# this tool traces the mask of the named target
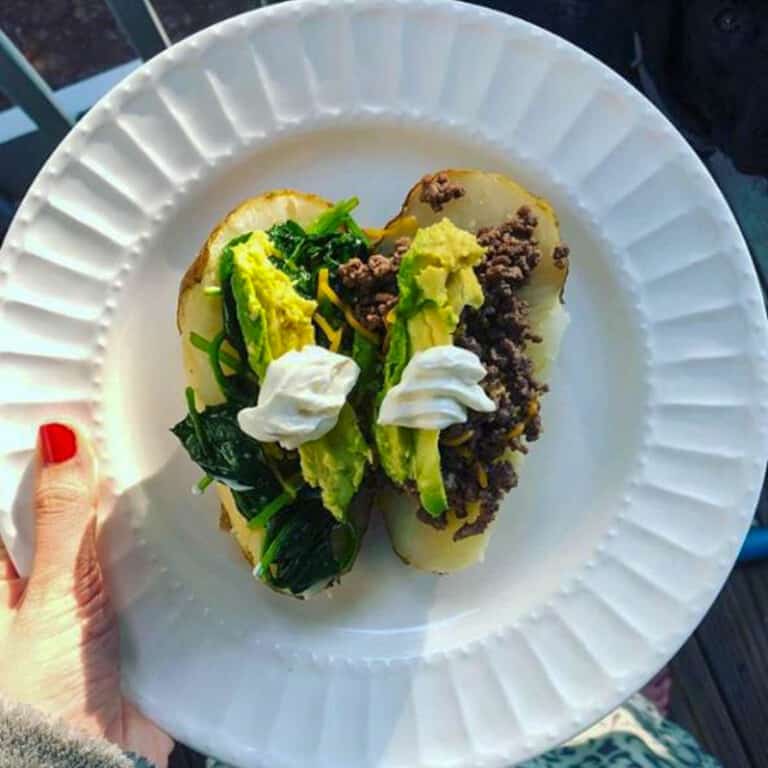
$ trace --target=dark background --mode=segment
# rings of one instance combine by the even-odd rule
[[[768,0],[511,0],[477,3],[519,16],[553,31],[588,50],[653,98],[663,108],[702,155],[709,158],[718,148],[738,172],[762,178],[768,173]],[[136,54],[122,35],[103,0],[1,0],[0,25],[54,90],[135,58]],[[153,4],[172,41],[176,41],[219,20],[267,4],[267,0],[154,0]],[[0,177],[0,238],[17,202]],[[31,163],[40,164],[44,156],[33,150]],[[750,239],[751,224],[740,221]],[[9,106],[0,93],[0,109]]]
[[[698,147],[721,146],[743,172],[758,174],[768,173],[768,3],[764,0],[513,0],[477,3],[525,18],[553,31],[593,53],[631,81],[639,84],[635,35],[640,39],[645,64],[677,122],[695,139]],[[58,88],[136,57],[120,32],[103,0],[4,0],[0,5],[0,25],[53,88]],[[154,0],[153,4],[173,42],[231,15],[260,7],[260,0]]]

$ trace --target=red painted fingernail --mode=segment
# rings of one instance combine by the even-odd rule
[[[40,427],[39,436],[43,461],[47,464],[60,463],[72,458],[77,450],[76,433],[68,426],[58,423],[49,423]]]

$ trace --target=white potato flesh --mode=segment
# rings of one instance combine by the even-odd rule
[[[554,249],[560,242],[558,223],[553,209],[545,200],[534,196],[512,180],[499,174],[449,169],[446,173],[451,181],[462,185],[467,192],[462,198],[450,201],[438,212],[419,200],[421,185],[417,184],[409,193],[399,215],[388,224],[382,250],[391,250],[395,239],[402,234],[447,218],[460,228],[475,232],[484,227],[497,226],[513,217],[521,206],[528,205],[539,219],[534,235],[538,241],[542,256],[528,283],[519,294],[529,302],[532,329],[545,339],[541,344],[530,344],[528,348],[538,380],[545,381],[552,363],[556,358],[561,338],[568,322],[568,316],[560,300],[568,271],[557,266],[553,257]],[[420,521],[415,514],[418,507],[415,499],[404,494],[389,492],[380,498],[393,548],[403,560],[422,570],[445,573],[461,570],[483,559],[493,527],[489,526],[484,533],[454,542],[453,535],[468,519],[460,520],[449,510],[447,528],[438,530]],[[518,453],[513,460],[516,470],[520,467],[522,457]]]
[[[194,263],[185,275],[180,288],[177,316],[178,325],[182,340],[182,352],[186,383],[194,389],[199,408],[223,402],[224,398],[213,375],[207,354],[193,346],[190,341],[192,331],[210,341],[222,330],[222,308],[220,298],[204,294],[204,287],[218,286],[218,265],[222,250],[231,239],[247,232],[267,229],[290,218],[305,226],[330,206],[330,202],[316,196],[285,190],[270,193],[247,200],[227,215],[212,232]],[[253,565],[260,559],[264,529],[249,529],[244,517],[238,512],[231,492],[227,486],[216,482],[216,488],[222,507],[229,521],[230,528],[246,559]]]

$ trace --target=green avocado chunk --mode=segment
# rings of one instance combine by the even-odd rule
[[[232,247],[231,283],[237,309],[237,318],[244,337],[249,363],[260,380],[264,378],[268,364],[286,352],[315,342],[312,318],[317,306],[315,302],[301,297],[295,290],[289,278],[272,264],[269,258],[276,252],[265,232],[256,231],[248,240]]]
[[[484,249],[472,234],[458,228],[447,218],[435,224],[419,230],[402,260],[398,276],[399,298],[385,362],[384,384],[379,403],[390,389],[398,383],[408,362],[415,353],[437,346],[451,344],[464,306],[480,307],[484,299],[482,289],[472,269],[483,257]],[[420,430],[376,424],[374,432],[383,470],[395,483],[402,485],[411,480],[415,481],[422,506],[430,515],[437,516],[447,509],[448,504],[441,473],[438,430]]]
[[[320,439],[305,443],[299,448],[303,478],[310,486],[320,487],[324,506],[339,520],[344,520],[346,511],[362,481],[366,465],[370,459],[370,450],[364,439],[351,406],[347,402],[342,409],[335,427]]]

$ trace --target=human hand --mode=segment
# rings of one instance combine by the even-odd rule
[[[154,762],[158,768],[165,767],[174,742],[121,696],[118,627],[106,589],[96,551],[96,511],[98,488],[96,465],[92,450],[82,434],[62,424],[47,424],[39,429],[34,504],[36,543],[30,579],[20,579],[0,541],[0,648],[2,693],[11,699],[30,704],[90,734],[103,737]]]

